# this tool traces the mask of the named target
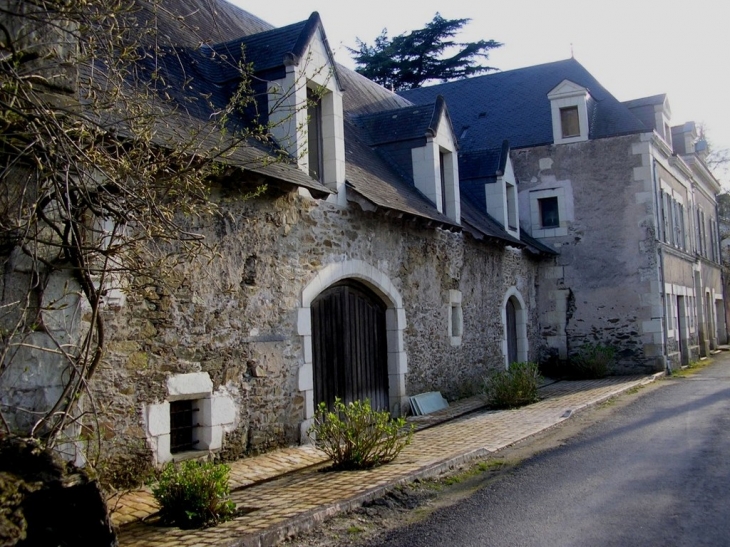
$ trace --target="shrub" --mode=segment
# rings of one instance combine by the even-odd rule
[[[229,465],[191,460],[178,465],[169,463],[164,467],[152,489],[153,494],[161,506],[160,517],[163,523],[176,525],[182,528],[196,528],[215,524],[232,518],[235,511],[235,504],[229,500]]]
[[[323,451],[332,459],[334,469],[367,469],[390,462],[412,441],[413,425],[407,426],[405,418],[391,419],[388,411],[377,411],[372,409],[369,400],[352,402],[345,405],[340,398],[335,398],[334,411],[328,411],[326,403],[320,403],[315,414],[314,421],[308,433],[314,437],[316,446]]]
[[[601,344],[585,343],[579,348],[578,353],[571,357],[569,365],[569,372],[571,376],[581,379],[596,379],[605,377],[610,373],[615,361],[615,348],[611,346]]]
[[[532,403],[538,401],[538,386],[541,381],[538,365],[532,362],[523,362],[521,363],[512,363],[508,369],[495,372],[485,379],[483,393],[488,405],[494,408],[512,408]]]

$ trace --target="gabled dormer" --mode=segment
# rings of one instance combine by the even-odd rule
[[[381,153],[384,158],[406,178],[412,180],[414,186],[438,211],[456,223],[460,223],[459,171],[457,157],[457,143],[449,115],[443,98],[439,96],[434,104],[406,107],[360,116],[355,119],[356,125],[362,129],[367,137],[367,144]]]
[[[587,141],[589,137],[589,123],[588,110],[590,95],[587,89],[569,80],[565,79],[546,95],[550,101],[554,144],[560,144]]]
[[[443,97],[439,96],[434,107],[432,119],[425,133],[426,141],[424,146],[411,148],[411,156],[414,184],[436,207],[443,214],[458,223],[460,219],[460,208],[459,179],[456,140],[449,115]]]
[[[336,193],[337,203],[345,204],[345,156],[342,95],[343,91],[332,54],[318,13],[314,12],[306,21],[245,37],[239,41],[243,51],[243,63],[252,63],[255,76],[266,82],[268,120],[272,134],[278,144],[294,158],[301,169]]]
[[[462,154],[459,156],[462,195],[482,211],[487,213],[495,222],[511,236],[520,239],[520,227],[517,182],[510,156],[510,144],[505,140],[499,149],[480,150]]]

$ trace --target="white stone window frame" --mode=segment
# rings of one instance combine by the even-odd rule
[[[509,355],[508,350],[506,306],[509,299],[513,297],[519,305],[515,308],[516,318],[517,350],[517,362],[525,362],[529,360],[529,341],[527,335],[527,307],[524,299],[520,291],[515,286],[511,286],[506,292],[502,302],[501,311],[501,317],[503,329],[502,351],[504,360],[505,369],[509,369]]]
[[[564,80],[549,92],[547,96],[550,101],[554,144],[566,144],[587,141],[589,137],[588,102],[590,96],[587,89],[567,79]],[[575,136],[563,137],[561,114],[561,109],[576,107],[578,112],[579,128],[579,134]]]
[[[568,236],[568,209],[566,201],[566,193],[564,187],[557,187],[548,189],[534,190],[529,192],[531,222],[532,230],[532,236],[536,238],[543,238]],[[558,206],[559,226],[554,228],[542,228],[542,221],[539,200],[556,197],[557,198]]]
[[[214,393],[212,381],[207,372],[195,372],[168,376],[167,383],[168,396],[164,402],[144,405],[143,413],[148,443],[152,450],[155,463],[159,465],[172,461],[178,461],[205,456],[210,453],[222,450],[224,433],[232,431],[236,426],[238,414],[236,406],[232,398],[225,392]],[[193,431],[193,440],[197,442],[196,449],[173,454],[170,449],[170,401],[191,400],[199,409],[196,416],[199,424]]]
[[[462,301],[463,296],[461,291],[457,290],[448,290],[448,297],[447,313],[448,319],[448,335],[451,347],[459,346],[462,344],[462,340],[464,328]]]
[[[665,295],[665,313],[670,314],[666,317],[667,327],[667,336],[677,340],[679,332],[676,322],[676,317],[678,313],[676,297],[681,296],[685,297],[685,325],[689,333],[694,333],[695,315],[696,311],[694,307],[695,295],[694,288],[676,284],[665,283],[664,293]]]
[[[301,59],[286,59],[286,74],[284,78],[269,82],[269,119],[272,125],[272,134],[277,141],[297,162],[300,169],[309,175],[307,100],[307,89],[316,90],[320,93],[321,131],[321,158],[323,170],[320,182],[336,193],[327,200],[346,207],[344,121],[342,91],[334,74],[335,67],[331,64],[325,40],[319,28]]]
[[[388,360],[387,364],[389,385],[389,406],[391,414],[395,416],[402,415],[407,407],[408,399],[406,392],[405,379],[408,368],[403,334],[406,327],[406,316],[401,295],[386,274],[363,260],[349,260],[329,264],[320,270],[302,291],[302,298],[297,317],[297,332],[302,337],[303,353],[303,363],[298,370],[298,390],[303,393],[305,402],[304,419],[300,425],[300,439],[302,443],[310,442],[308,431],[312,424],[315,410],[314,405],[312,323],[311,304],[322,292],[332,285],[342,280],[351,279],[359,281],[375,292],[387,306],[385,314]]]

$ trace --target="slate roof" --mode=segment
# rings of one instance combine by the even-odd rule
[[[273,157],[281,155],[274,143],[266,143],[253,139],[242,140],[236,133],[242,122],[240,118],[231,120],[225,132],[219,112],[231,99],[235,84],[228,86],[215,85],[204,75],[210,72],[210,67],[221,63],[220,58],[212,59],[202,54],[197,39],[200,34],[222,37],[232,33],[242,34],[241,27],[236,32],[235,25],[246,20],[241,11],[223,1],[212,0],[213,9],[220,15],[220,21],[194,1],[195,10],[191,10],[191,1],[175,1],[158,5],[159,19],[155,20],[163,44],[153,48],[143,42],[139,52],[148,52],[136,65],[136,78],[158,92],[156,107],[161,113],[154,129],[154,139],[159,145],[176,149],[194,142],[191,153],[215,157],[217,161],[294,185],[305,187],[319,197],[333,192],[300,170],[293,160],[272,161]],[[142,8],[136,15],[141,24],[148,24],[156,14],[147,0],[138,0]],[[253,16],[248,25],[243,25],[242,29],[268,30],[268,26]],[[156,99],[154,93],[140,97],[152,102]],[[124,132],[124,123],[117,130]]]
[[[433,137],[437,134],[442,115],[446,114],[448,121],[448,114],[443,97],[437,96],[435,104],[408,106],[357,116],[352,119],[356,125],[367,133],[367,141],[370,146],[375,146],[418,139],[422,139],[427,136]],[[452,131],[451,126],[447,130]]]
[[[213,153],[233,143],[234,137],[223,140],[215,130],[205,135],[205,128],[215,127],[216,112],[227,103],[237,82],[242,46],[246,62],[252,62],[257,74],[282,68],[286,59],[296,60],[318,28],[323,31],[317,12],[307,20],[277,29],[222,0],[208,0],[204,8],[195,0],[171,0],[156,6],[149,0],[137,0],[142,7],[139,20],[154,20],[161,31],[163,56],[155,58],[150,57],[140,63],[140,71],[164,73],[165,90],[176,100],[178,108],[170,111],[165,126],[158,130],[158,141],[168,146],[189,137],[191,131],[201,130],[201,143]],[[443,111],[448,116],[443,98],[434,96],[427,107],[417,105],[346,68],[337,65],[336,76],[344,91],[346,168],[347,185],[350,191],[380,208],[389,209],[435,222],[446,228],[460,230],[460,226],[438,211],[388,159],[373,147],[393,139],[423,138],[429,131],[435,132]],[[289,183],[309,188],[316,196],[331,192],[302,171],[292,162],[271,162],[266,160],[277,152],[266,144],[250,141],[244,145],[234,146],[221,160],[226,163]],[[488,237],[519,246],[525,245],[511,236],[482,209],[462,200],[463,226],[479,238]],[[490,169],[482,163],[475,169]]]
[[[666,98],[666,93],[622,102],[622,104],[628,108],[647,128],[652,129],[654,128],[656,123],[655,118],[655,107],[658,106],[663,105]]]
[[[490,178],[494,179],[498,173],[504,173],[510,149],[509,142],[505,140],[499,148],[486,149],[480,150],[473,150],[459,153],[459,176],[462,181],[468,180]]]
[[[135,39],[139,45],[171,45],[192,47],[196,48],[205,43],[219,43],[272,29],[272,25],[245,11],[223,0],[205,0],[201,7],[201,0],[175,0],[164,2],[157,0],[135,0],[135,5],[138,9],[132,14],[138,25],[142,26],[154,24],[158,31],[154,36],[147,33],[136,33]]]
[[[644,132],[648,131],[645,125],[614,97],[574,58],[561,61],[490,74],[468,79],[405,91],[400,94],[413,103],[426,104],[433,102],[437,95],[442,95],[448,103],[452,121],[462,151],[497,148],[506,137],[513,149],[553,143],[551,111],[547,94],[565,79],[587,88],[592,98],[589,138],[593,139]]]
[[[367,136],[369,145],[374,146],[409,140],[424,138],[428,132],[433,130],[432,125],[436,109],[434,104],[427,104],[401,108],[360,116],[355,119],[355,124],[363,130]]]
[[[200,63],[207,70],[205,77],[211,82],[224,83],[236,80],[240,77],[239,62],[251,63],[255,73],[259,74],[284,67],[286,61],[299,62],[304,55],[307,47],[315,33],[320,30],[334,71],[335,79],[339,82],[338,71],[327,42],[327,38],[318,13],[313,11],[308,20],[250,35],[242,36],[226,42],[200,47],[200,55],[217,62]]]
[[[390,91],[356,72],[338,64],[338,69],[345,92],[343,96],[343,107],[346,114],[350,116],[357,116],[387,110],[413,106],[413,103],[395,93]]]

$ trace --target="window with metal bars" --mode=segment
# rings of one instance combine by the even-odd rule
[[[192,400],[170,401],[170,452],[174,454],[186,451],[193,450],[198,441],[194,439],[194,429],[200,425],[197,422],[197,401]]]

